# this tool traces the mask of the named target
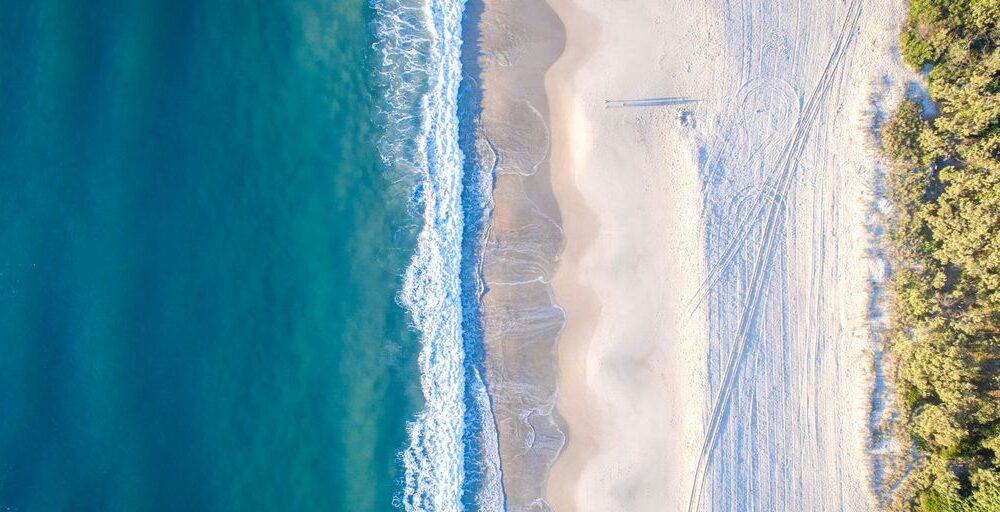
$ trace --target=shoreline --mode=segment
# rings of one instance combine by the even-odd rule
[[[556,340],[564,326],[563,310],[556,305],[549,284],[563,247],[562,218],[550,185],[549,155],[550,151],[549,106],[543,87],[543,74],[562,51],[564,43],[560,21],[544,2],[533,0],[500,0],[483,3],[478,25],[480,91],[482,95],[477,140],[477,156],[483,168],[494,168],[493,213],[486,233],[482,274],[486,289],[482,302],[486,370],[498,433],[506,511],[550,510],[542,498],[549,468],[564,445],[566,430],[554,409],[557,390]]]

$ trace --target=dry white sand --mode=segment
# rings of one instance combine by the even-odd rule
[[[879,98],[902,88],[903,69],[894,46],[903,9],[900,0],[693,2],[682,0],[551,0],[566,29],[566,50],[545,77],[551,113],[552,181],[567,243],[554,278],[555,297],[568,319],[558,345],[560,370],[557,409],[568,426],[568,443],[552,469],[545,498],[555,511],[795,510],[874,510],[867,431],[870,398],[866,213],[869,207],[875,166],[869,131]],[[633,106],[605,101],[684,97],[692,103],[652,101]]]

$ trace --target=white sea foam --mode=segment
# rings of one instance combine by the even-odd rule
[[[418,205],[424,221],[414,254],[405,275],[401,298],[421,336],[420,369],[425,408],[408,427],[409,444],[402,454],[405,471],[401,505],[408,511],[448,512],[461,510],[464,479],[465,354],[463,349],[461,284],[462,244],[464,222],[462,205],[463,155],[458,142],[458,90],[461,79],[461,24],[465,0],[388,0],[375,2],[380,50],[383,58],[383,74],[387,78],[388,134],[383,140],[382,154],[394,168],[411,170],[417,177]]]
[[[491,402],[486,386],[477,369],[474,373],[474,397],[477,409],[480,415],[479,421],[482,426],[479,442],[485,455],[482,464],[482,474],[479,492],[476,497],[477,512],[503,512],[505,508],[505,500],[502,482],[502,475],[499,457],[499,439]]]

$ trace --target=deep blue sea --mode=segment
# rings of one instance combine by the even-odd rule
[[[470,193],[456,134],[462,1],[272,0],[0,0],[0,511],[306,511],[457,510],[476,501],[470,490],[484,473],[467,449],[485,429],[466,429],[471,412],[489,421],[488,403],[463,331],[477,292],[459,277],[474,243],[466,209],[482,206]]]

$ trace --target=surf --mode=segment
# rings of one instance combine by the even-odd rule
[[[503,504],[494,419],[485,383],[480,376],[474,329],[465,332],[482,290],[466,281],[476,280],[478,268],[475,246],[489,206],[489,176],[466,176],[466,170],[480,171],[474,161],[468,161],[460,143],[459,89],[462,81],[462,23],[466,0],[377,0],[372,4],[375,14],[376,48],[382,59],[380,75],[384,90],[383,121],[385,128],[379,150],[392,173],[415,182],[410,206],[421,223],[414,253],[405,272],[399,302],[408,310],[422,343],[419,357],[420,383],[425,402],[424,409],[407,425],[408,443],[400,455],[404,472],[396,504],[407,511],[463,511],[471,488],[475,507],[484,510],[503,510]]]

